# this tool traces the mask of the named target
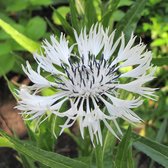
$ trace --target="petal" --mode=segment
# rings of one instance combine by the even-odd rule
[[[33,70],[28,61],[26,63],[27,67],[26,68],[23,66],[22,65],[23,70],[25,73],[34,84],[37,84],[35,85],[39,88],[46,87],[51,87],[51,86],[56,84],[54,83],[49,81],[42,76],[40,74]]]

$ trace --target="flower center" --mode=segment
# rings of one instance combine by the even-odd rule
[[[83,57],[76,63],[72,63],[69,59],[70,66],[68,66],[62,65],[62,66],[65,71],[66,76],[62,76],[59,78],[61,82],[57,82],[59,86],[58,87],[58,88],[68,92],[69,93],[69,97],[77,97],[81,96],[82,97],[95,96],[99,94],[103,94],[105,92],[109,90],[114,89],[114,84],[119,76],[119,75],[116,74],[116,70],[114,66],[111,67],[109,62],[104,59],[103,56],[100,60],[96,60],[96,58],[94,57],[90,57],[88,61],[84,61]]]

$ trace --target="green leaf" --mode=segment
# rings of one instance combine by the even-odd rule
[[[44,122],[40,124],[38,130],[36,138],[36,142],[38,147],[45,150],[50,151],[54,151],[54,147],[56,142],[56,138],[54,137],[52,129],[51,130],[52,118],[54,121],[55,117],[54,119],[55,116],[52,115],[49,119],[45,120]],[[44,120],[45,117],[41,119],[42,120]]]
[[[0,137],[0,147],[8,147],[13,148],[14,147],[12,143],[6,138],[4,137]]]
[[[89,164],[89,168],[90,168],[92,164],[92,158],[93,160],[92,156],[93,158],[93,152],[90,152],[92,153],[86,156],[83,156],[76,159],[80,161],[81,161],[87,164],[88,166]]]
[[[131,157],[130,151],[131,152],[130,146],[131,144],[131,127],[130,125],[127,131],[122,139],[122,140],[119,145],[117,150],[115,163],[117,168],[122,168],[127,167],[129,166],[127,165],[132,166],[132,164],[133,160],[129,157]],[[129,168],[131,168],[130,166]]]
[[[14,57],[10,54],[6,54],[4,55],[0,55],[0,76],[5,75],[7,73],[13,68],[15,61]]]
[[[157,142],[161,142],[166,134],[167,124],[168,124],[167,120],[168,120],[167,118],[165,118],[161,125],[157,135],[156,140]]]
[[[72,28],[68,22],[66,20],[59,12],[55,10],[54,12],[56,17],[58,17],[63,27],[67,34],[68,34],[72,37],[74,37],[73,29]]]
[[[167,124],[168,124],[167,119],[168,118],[165,118],[160,127],[156,137],[156,141],[158,142],[162,142],[163,139],[166,134]],[[154,164],[154,161],[152,160],[149,167],[152,168]]]
[[[12,72],[14,72],[20,74],[25,75],[22,69],[22,66],[20,65],[24,65],[25,67],[26,62],[25,64],[25,60],[22,56],[18,55],[17,55],[14,53],[11,54],[15,57],[15,63],[12,69],[11,68]]]
[[[127,167],[130,168],[134,168],[135,167],[134,163],[134,159],[132,153],[132,147],[130,147],[127,154],[128,154],[127,159]],[[131,143],[131,145],[132,145],[132,144]]]
[[[107,11],[102,18],[102,23],[106,28],[109,24],[109,22],[111,17],[113,13],[116,9],[120,1],[121,0],[112,0],[111,3],[110,9],[107,10]]]
[[[85,3],[85,13],[87,24],[87,28],[90,29],[90,28],[93,24],[97,22],[97,16],[96,11],[94,5],[94,1],[86,0]]]
[[[136,135],[137,141],[138,142],[134,142],[134,146],[140,151],[144,153],[152,159],[162,165],[166,167],[168,167],[168,146],[163,145],[157,142],[147,138],[141,137]]]
[[[116,38],[118,38],[121,34],[121,32],[124,32],[126,36],[127,41],[130,37],[131,33],[135,30],[136,26],[136,25],[138,22],[141,16],[141,14],[144,8],[147,1],[145,0],[136,0],[136,1],[125,15],[121,20],[116,26]]]
[[[19,153],[18,153],[20,158],[22,162],[22,164],[24,167],[25,168],[37,168],[36,164],[35,166],[35,161],[31,158],[27,156],[23,155]],[[40,168],[41,168],[41,167],[40,166]]]
[[[158,38],[154,40],[151,44],[152,47],[157,47],[161,46],[166,45],[168,44],[168,39],[166,38],[167,39],[160,38]]]
[[[132,4],[132,0],[120,0],[118,7],[119,5],[119,7],[126,6],[130,6]]]
[[[30,2],[32,5],[37,6],[46,5],[46,6],[51,4],[52,2],[52,0],[30,0]]]
[[[3,40],[10,39],[10,36],[2,30],[0,30],[0,40]]]
[[[45,18],[45,19],[52,32],[58,37],[60,37],[61,32],[60,32],[54,24],[46,17]]]
[[[14,145],[16,150],[24,155],[29,156],[29,157],[34,159],[34,160],[38,161],[43,164],[52,168],[74,168],[78,167],[83,168],[87,168],[88,166],[84,163],[83,162],[72,159],[69,158],[52,152],[48,152],[39,148],[36,147],[23,141],[16,139],[12,137],[11,137],[5,133],[1,130],[0,129],[0,133],[6,138]]]
[[[168,65],[168,57],[164,57],[160,58],[154,58],[152,59],[152,63],[157,66],[159,66]]]
[[[10,53],[11,51],[11,46],[9,42],[3,42],[5,43],[0,43],[0,55],[5,55]],[[0,60],[0,62],[1,62],[1,61]]]
[[[6,10],[9,12],[16,12],[26,9],[28,7],[29,3],[28,1],[19,0],[15,0],[15,3],[9,3]]]
[[[64,18],[66,18],[67,15],[70,11],[70,7],[64,6],[62,6],[56,9],[56,11]],[[53,15],[53,20],[55,24],[60,25],[62,24],[61,20],[60,20],[55,11],[55,9]]]
[[[84,4],[85,2],[81,0],[75,0],[76,6],[76,8],[78,12],[80,15],[84,15]]]
[[[117,140],[115,136],[107,129],[107,130],[104,135],[103,137],[104,137],[103,149],[102,150],[103,159],[104,167],[107,168],[112,168],[114,167],[113,163],[114,164],[112,159],[114,147],[115,147],[116,141]]]
[[[78,15],[74,0],[70,0],[70,5],[71,19],[73,28],[75,28],[75,29],[79,34],[79,26],[78,28],[79,23],[78,19]]]
[[[103,158],[102,147],[99,145],[98,144],[95,148],[96,164],[97,168],[103,168]]]
[[[113,21],[120,21],[125,15],[125,13],[124,12],[120,10],[116,10],[113,14],[113,18],[112,16]]]
[[[12,82],[8,80],[8,79],[4,74],[4,77],[7,83],[9,89],[15,99],[18,100],[18,97],[16,95],[16,90],[20,89],[19,88],[15,86]]]
[[[28,51],[32,53],[36,51],[40,48],[40,45],[36,42],[32,40],[20,33],[15,29],[7,23],[5,22],[1,19],[0,20],[0,27],[7,33],[19,44]]]
[[[42,18],[37,16],[35,17],[30,19],[26,27],[25,31],[27,36],[33,39],[33,40],[37,40],[43,37],[46,31],[47,27],[45,20]],[[38,32],[37,30],[38,28]]]

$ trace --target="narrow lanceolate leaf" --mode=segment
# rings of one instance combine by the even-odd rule
[[[168,65],[168,57],[164,57],[166,58],[153,58],[152,63],[155,65],[159,66]]]
[[[95,148],[95,150],[96,162],[97,168],[102,168],[103,166],[103,157],[102,153],[103,155],[102,151],[102,147],[99,145],[98,144]]]
[[[73,29],[74,27],[79,34],[79,26],[78,28],[79,23],[78,20],[78,16],[75,4],[74,0],[70,0],[70,6],[71,18]]]
[[[86,0],[85,3],[85,13],[87,24],[87,28],[89,29],[92,25],[92,24],[96,23],[97,19],[97,16],[96,11],[94,5],[94,1]]]
[[[28,51],[32,53],[37,51],[40,47],[40,45],[36,42],[32,40],[20,33],[10,25],[1,19],[0,20],[0,27],[8,34],[19,44]]]
[[[116,9],[120,1],[121,0],[112,0],[111,2],[111,6],[109,10],[108,9],[102,18],[102,23],[106,28],[108,26],[110,19],[113,13]]]
[[[9,89],[16,101],[17,99],[18,101],[18,97],[15,95],[17,95],[16,92],[17,88],[18,90],[18,86],[14,85],[10,80],[8,80],[7,76],[3,75],[5,76],[3,76],[7,83]]]
[[[28,156],[36,161],[37,161],[51,168],[74,168],[78,167],[83,168],[87,168],[88,166],[84,163],[83,162],[72,159],[69,158],[58,154],[46,151],[36,147],[32,145],[14,138],[9,136],[1,130],[0,129],[0,134],[2,134],[8,140],[13,144],[15,149],[22,154]]]
[[[117,39],[121,34],[121,32],[124,32],[127,38],[128,39],[133,31],[135,30],[136,26],[137,23],[141,16],[141,14],[144,8],[147,1],[145,0],[136,0],[136,1],[133,5],[121,20],[116,26],[116,31],[117,29],[116,34],[117,32],[116,37]]]
[[[127,131],[122,139],[122,140],[119,145],[118,148],[116,156],[115,164],[117,168],[122,168],[130,166],[128,167],[130,168],[134,167],[131,165],[133,165],[133,161],[131,157],[132,154],[131,153],[130,144],[131,146],[131,127],[130,125]]]
[[[60,37],[61,32],[57,29],[55,25],[46,17],[45,18],[45,19],[48,25],[54,34],[58,37]]]
[[[166,134],[166,131],[168,123],[168,119],[166,118],[165,118],[160,127],[157,135],[156,140],[158,142],[162,142],[163,139]]]
[[[69,34],[72,38],[74,36],[72,27],[70,25],[66,20],[59,12],[55,10],[56,11],[54,11],[56,15],[59,19],[63,27],[67,34]]]
[[[160,127],[156,137],[156,141],[161,143],[166,134],[166,132],[168,121],[167,123],[168,119],[166,118],[165,118]],[[150,167],[148,168],[152,168],[154,164],[154,163],[153,159],[150,164]]]
[[[103,154],[104,159],[106,159],[106,155],[109,155],[109,153],[112,153],[113,148],[116,142],[116,138],[113,136],[109,130],[108,129],[104,139],[103,148],[102,152]]]
[[[108,129],[105,133],[104,131],[103,137],[104,137],[103,145],[102,154],[104,166],[106,168],[110,168],[114,167],[114,162],[113,164],[114,160],[112,158],[115,145],[117,140],[116,137],[112,134],[111,133]],[[110,125],[112,125],[111,123]]]
[[[8,147],[13,148],[13,144],[6,138],[4,137],[0,137],[0,147]]]
[[[134,146],[139,150],[144,153],[152,159],[162,165],[166,167],[168,167],[168,146],[163,145],[157,142],[147,138],[141,137],[139,137],[137,141],[138,142],[134,142]]]

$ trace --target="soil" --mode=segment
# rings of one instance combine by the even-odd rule
[[[16,102],[10,92],[7,85],[5,80],[2,78],[0,78],[0,129],[4,130],[7,133],[12,136],[14,134],[21,138],[25,136],[26,134],[26,128],[22,119],[19,113],[19,111],[14,108],[16,106]],[[0,151],[0,168],[22,168],[22,166],[20,162],[18,160],[16,151],[13,150],[9,148],[2,148],[1,146]]]

